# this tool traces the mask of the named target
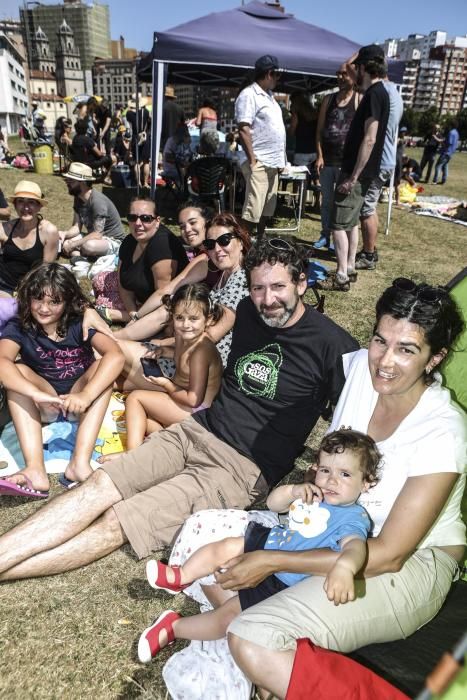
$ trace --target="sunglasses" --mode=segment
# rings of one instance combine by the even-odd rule
[[[448,291],[442,287],[434,287],[427,285],[417,285],[414,281],[407,278],[400,277],[392,281],[392,286],[397,288],[399,290],[408,292],[413,294],[423,302],[432,304],[436,303],[448,295]]]
[[[231,232],[226,232],[228,233],[221,234],[218,238],[214,239],[206,239],[203,243],[204,248],[211,251],[215,249],[217,243],[221,247],[225,248],[230,244],[233,239],[238,238],[238,236]]]
[[[136,223],[138,219],[144,224],[150,223],[154,221],[157,217],[153,215],[145,214],[140,214],[132,213],[127,215],[127,221],[131,223]]]
[[[286,240],[277,237],[275,238],[267,239],[267,244],[275,250],[284,251],[290,251],[295,250],[293,245]]]

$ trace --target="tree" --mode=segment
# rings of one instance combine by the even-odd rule
[[[412,108],[405,108],[401,121],[400,126],[401,127],[405,126],[407,128],[408,134],[412,136],[418,134],[418,129],[419,113],[415,112]]]
[[[438,110],[434,105],[428,109],[424,111],[419,114],[418,129],[418,135],[428,138],[432,134],[433,128],[435,124],[439,123],[439,115]]]

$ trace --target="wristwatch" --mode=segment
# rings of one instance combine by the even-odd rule
[[[139,316],[137,312],[138,311],[131,311],[133,312],[129,312],[129,316],[132,321],[136,321],[139,320]]]

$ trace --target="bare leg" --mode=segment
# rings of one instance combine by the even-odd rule
[[[349,252],[349,239],[346,231],[342,230],[333,231],[333,233],[337,262],[337,274],[341,275],[346,278],[347,276],[347,264]]]
[[[191,415],[191,410],[180,407],[167,393],[160,391],[132,391],[128,397],[126,406],[127,428],[127,441],[128,449],[132,449],[142,444],[146,431],[148,418],[165,427],[180,422]],[[136,426],[132,425],[136,420]]]
[[[224,564],[231,559],[244,553],[244,537],[231,537],[205,545],[194,552],[184,564],[180,568],[180,582],[183,586],[205,576],[213,573]],[[166,566],[166,576],[169,583],[175,583],[175,575],[171,566]]]
[[[234,618],[240,614],[241,608],[238,594],[227,600],[224,604],[214,610],[189,617],[183,617],[176,621],[173,626],[175,637],[179,639],[198,640],[205,641],[221,639],[225,637],[227,628]],[[161,634],[165,635],[167,633],[163,632]]]
[[[67,542],[83,531],[101,515],[121,499],[121,495],[107,474],[99,469],[90,476],[82,485],[55,498],[24,521],[0,537],[0,572],[3,572],[39,553],[51,550]]]
[[[83,481],[93,472],[90,463],[92,454],[100,428],[112,394],[112,388],[110,387],[100,395],[80,418],[80,425],[77,434],[75,447],[70,462],[65,471],[65,476],[72,481]],[[98,370],[100,362],[96,361],[75,383],[71,393],[74,393],[82,391]]]
[[[268,649],[252,643],[229,632],[228,637],[229,647],[233,657],[238,666],[252,682],[274,694],[277,698],[285,699],[293,667],[295,652],[290,650],[280,651]]]
[[[203,592],[207,599],[211,604],[215,608],[219,607],[223,604],[229,599],[237,595],[235,592],[227,589],[224,590],[219,584],[214,584],[212,585],[202,585],[201,587]]]
[[[168,313],[165,306],[161,306],[147,314],[140,319],[122,329],[115,331],[114,336],[119,340],[143,340],[157,335],[164,327],[167,323],[168,319]],[[122,351],[125,352],[124,346],[121,346]]]
[[[355,267],[355,263],[358,244],[358,226],[354,226],[348,233],[348,237],[349,245],[347,263],[347,271],[354,271]]]
[[[361,219],[363,246],[363,250],[367,253],[374,253],[378,230],[379,221],[377,211],[367,217]]]
[[[55,548],[37,554],[0,574],[0,581],[5,581],[53,575],[85,566],[109,554],[117,549],[127,541],[113,510],[109,509],[100,517],[83,531],[71,539]]]
[[[41,420],[41,411],[31,398],[17,392],[8,390],[7,394],[9,407],[25,462],[25,469],[7,478],[11,481],[22,485],[26,485],[25,476],[30,479],[34,488],[45,492],[49,487],[49,480],[46,472],[43,455],[42,429]],[[17,368],[25,378],[39,390],[56,396],[56,392],[50,384],[28,367],[18,363]],[[48,410],[44,403],[42,409],[44,413]],[[53,409],[53,420],[56,416],[57,410]],[[52,417],[47,415],[47,419]]]

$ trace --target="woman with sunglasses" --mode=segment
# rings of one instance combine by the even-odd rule
[[[235,313],[237,305],[248,292],[245,273],[242,267],[244,254],[251,248],[250,236],[237,217],[230,214],[218,214],[209,223],[205,240],[201,241],[203,234],[200,222],[196,223],[195,208],[189,207],[179,213],[184,239],[195,247],[202,245],[204,252],[195,258],[199,266],[197,274],[203,266],[206,272],[213,270],[218,271],[218,278],[211,290],[211,299],[223,306],[223,314],[219,322],[209,328],[208,334],[212,341],[216,343],[225,367],[230,349],[231,333],[235,320]],[[141,371],[140,358],[150,352],[153,357],[159,358],[165,373],[169,376],[174,372],[173,362],[169,359],[173,354],[174,340],[171,334],[166,337],[156,338],[168,323],[168,315],[165,307],[160,307],[138,321],[138,329],[139,340],[154,338],[154,343],[136,342],[122,339],[121,330],[115,333],[126,359],[124,373],[126,377],[124,388],[148,388],[148,384]],[[183,283],[174,279],[169,293],[173,293],[178,286],[199,280],[191,279],[188,273]],[[125,329],[128,333],[133,331],[132,324]]]
[[[131,203],[127,218],[131,235],[127,236],[122,243],[119,250],[119,263],[117,272],[119,297],[121,301],[119,308],[106,309],[106,319],[115,322],[124,322],[135,321],[139,318],[138,310],[155,291],[162,289],[188,265],[188,259],[180,239],[161,223],[153,200],[142,198],[135,198]]]
[[[18,183],[10,200],[13,204],[17,213],[17,217],[0,225],[0,241],[2,252],[0,260],[0,297],[12,296],[18,284],[29,270],[38,262],[54,262],[58,256],[59,238],[57,227],[42,217],[41,210],[47,203],[43,196],[40,187],[34,182],[23,180]]]
[[[371,643],[401,639],[413,633],[438,613],[457,574],[465,543],[465,527],[459,512],[465,481],[467,419],[465,413],[453,402],[448,390],[442,387],[437,370],[462,330],[463,323],[457,307],[445,289],[423,285],[399,278],[383,293],[376,306],[376,323],[368,350],[361,350],[346,356],[346,382],[333,416],[330,431],[344,425],[369,434],[375,441],[383,457],[380,483],[359,499],[375,525],[368,541],[368,560],[356,584],[356,599],[338,607],[328,601],[322,582],[339,555],[329,550],[296,552],[256,552],[243,555],[225,572],[215,577],[226,590],[255,586],[269,574],[282,571],[312,574],[309,578],[242,613],[229,627],[229,644],[236,662],[253,683],[284,699],[294,669],[298,673],[307,664],[300,651],[295,660],[297,638],[309,637],[314,644],[346,653]]]

